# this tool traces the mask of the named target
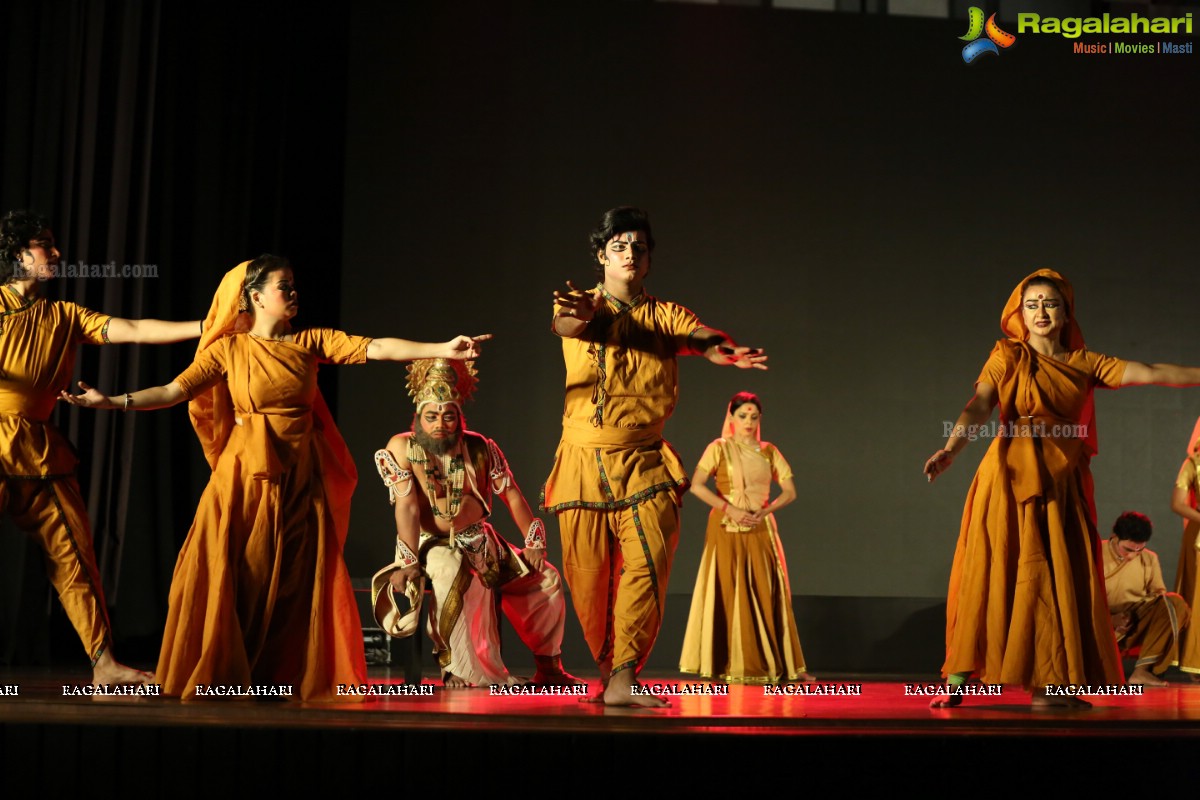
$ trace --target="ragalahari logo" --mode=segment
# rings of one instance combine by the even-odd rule
[[[972,6],[969,10],[969,28],[967,34],[958,38],[969,43],[963,48],[962,57],[965,63],[969,64],[985,53],[998,55],[1001,48],[1007,49],[1015,43],[1017,37],[1002,30],[995,21],[995,13],[988,17],[985,24],[983,10]],[[985,32],[987,38],[980,38]]]

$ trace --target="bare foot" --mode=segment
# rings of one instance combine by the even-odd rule
[[[1169,685],[1167,681],[1153,674],[1150,670],[1145,667],[1139,666],[1129,676],[1127,683],[1131,685],[1141,685],[1153,687],[1165,687]]]
[[[633,689],[635,685],[633,669],[625,669],[612,675],[608,685],[603,694],[603,703],[608,706],[631,706],[653,708],[669,707],[669,702],[650,694],[635,694]]]
[[[937,695],[930,703],[930,708],[954,708],[960,706],[963,702],[964,695],[960,692],[950,693],[952,694]],[[956,688],[951,683],[946,686],[951,689]]]
[[[137,670],[119,663],[112,656],[107,649],[99,657],[93,669],[93,686],[107,685],[111,686],[134,685],[149,685],[154,683],[155,677],[152,673]]]
[[[532,680],[533,684],[545,686],[571,686],[584,685],[585,682],[568,673],[562,668],[560,656],[536,656],[537,670]]]
[[[1189,677],[1190,681],[1193,683],[1200,683],[1200,673],[1186,673]]]
[[[1076,696],[1068,695],[1047,695],[1044,689],[1032,690],[1032,700],[1031,704],[1034,709],[1059,708],[1078,709],[1089,709],[1093,707],[1091,703]]]
[[[594,704],[603,704],[605,701],[605,696],[607,687],[601,685],[601,687],[595,692],[585,697],[579,699],[579,703]]]
[[[600,686],[598,690],[592,694],[582,698],[578,702],[589,704],[603,704],[605,695],[611,678],[610,665],[599,664],[600,672]]]
[[[442,682],[445,689],[464,689],[475,688],[475,685],[451,673],[447,672],[443,676]]]
[[[796,680],[802,683],[812,682],[816,682],[817,680],[816,676],[806,672],[801,672]]]

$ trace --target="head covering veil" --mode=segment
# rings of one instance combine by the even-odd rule
[[[1022,309],[1023,296],[1030,282],[1037,278],[1048,278],[1057,285],[1066,305],[1067,322],[1060,334],[1060,342],[1068,351],[1085,350],[1086,346],[1084,336],[1077,319],[1073,287],[1067,279],[1055,270],[1043,268],[1028,275],[1014,288],[1003,309],[1000,322],[1002,331],[1011,339],[1024,343],[1028,341],[1030,334],[1025,324]],[[1080,423],[1086,426],[1085,448],[1089,456],[1098,453],[1098,440],[1095,420],[1094,401],[1090,396],[1080,418]]]
[[[748,491],[744,462],[746,458],[759,458],[759,456],[743,451],[743,446],[737,443],[735,436],[735,421],[734,412],[747,403],[752,403],[761,411],[761,403],[755,395],[753,401],[747,400],[731,408],[727,406],[721,434],[720,445],[727,465],[730,485],[727,499],[730,505],[739,508],[761,508],[765,502],[765,498]],[[726,529],[732,531],[750,530],[741,526],[726,516],[723,520]],[[756,442],[761,448],[761,413],[755,433]],[[731,406],[736,396],[729,401]]]
[[[761,445],[762,441],[761,434],[762,421],[760,400],[755,395],[753,400],[744,402],[733,408],[727,407],[721,434],[721,438],[730,440],[734,439],[734,426],[735,422],[734,413],[740,406],[750,402],[756,406],[760,413],[759,423],[756,428],[755,435],[758,444]]]
[[[1200,465],[1200,418],[1198,418],[1189,439],[1188,451],[1188,455]]]

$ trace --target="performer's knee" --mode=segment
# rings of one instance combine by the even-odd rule
[[[1185,624],[1190,617],[1190,610],[1185,600],[1178,594],[1173,592],[1169,592],[1164,595],[1174,608],[1176,617],[1181,625]]]

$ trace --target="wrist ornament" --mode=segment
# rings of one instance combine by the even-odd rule
[[[546,549],[546,534],[544,524],[541,519],[535,518],[528,528],[524,543],[526,548],[531,549]]]
[[[418,563],[418,557],[406,543],[398,537],[397,540],[395,558],[396,562],[403,568],[408,568]]]

